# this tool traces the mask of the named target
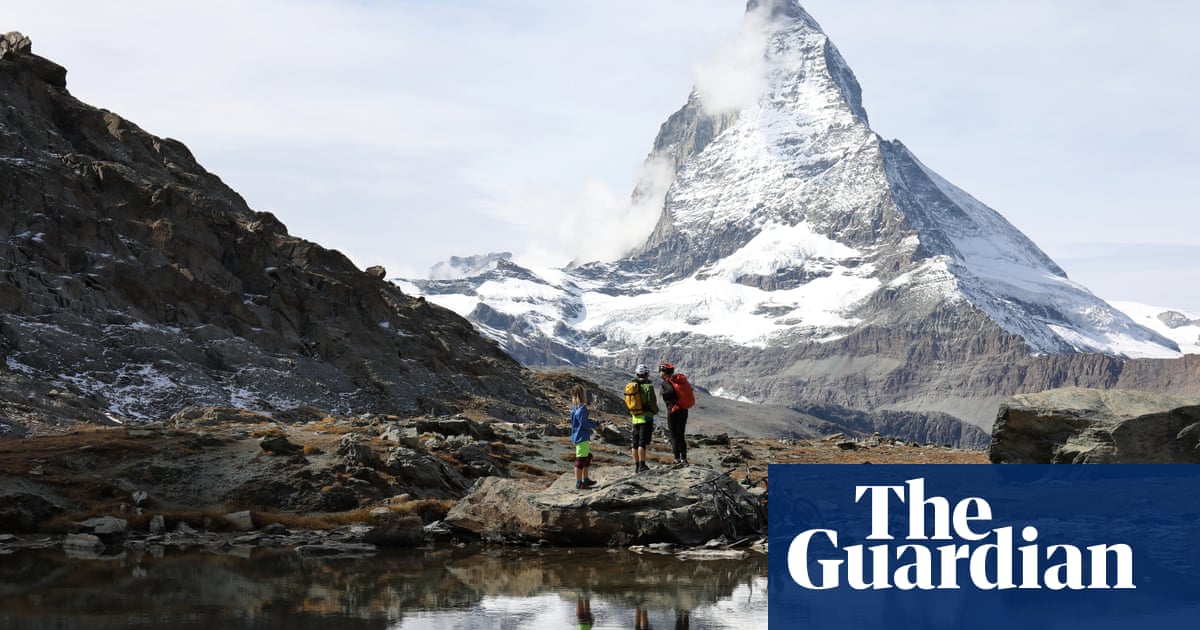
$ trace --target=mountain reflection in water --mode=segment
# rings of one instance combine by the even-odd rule
[[[0,558],[0,629],[204,628],[381,629],[586,628],[590,617],[593,630],[614,628],[765,629],[767,621],[766,555],[753,553],[743,559],[682,560],[674,556],[618,550],[490,548],[486,550],[440,549],[389,551],[365,558],[306,559],[284,550],[225,555],[192,551],[136,554],[132,552],[95,560],[69,558],[60,550],[24,551]]]

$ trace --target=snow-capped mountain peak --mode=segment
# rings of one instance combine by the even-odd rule
[[[912,410],[932,406],[959,416],[979,414],[979,392],[930,395],[935,388],[947,389],[945,373],[1006,352],[1016,357],[1094,353],[1117,357],[1178,357],[1178,343],[1138,323],[1072,281],[1044,252],[994,210],[924,166],[901,142],[885,140],[870,129],[856,77],[816,21],[794,0],[749,0],[744,28],[727,52],[731,66],[753,71],[755,81],[738,81],[736,94],[701,72],[686,104],[663,124],[646,162],[668,166],[670,177],[638,182],[634,199],[661,198],[661,217],[644,244],[621,260],[526,274],[520,281],[503,281],[490,271],[476,276],[466,291],[460,282],[419,281],[412,287],[470,317],[519,358],[532,363],[632,363],[644,356],[686,357],[710,386],[761,401],[885,405]]]

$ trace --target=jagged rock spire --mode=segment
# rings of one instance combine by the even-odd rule
[[[829,76],[839,87],[848,105],[857,117],[866,123],[867,116],[861,102],[861,88],[856,78],[834,45],[825,34],[819,23],[794,0],[749,0],[747,4],[747,16],[762,21],[754,25],[755,19],[750,19],[747,27],[763,29],[767,39],[764,55],[768,64],[782,65],[793,70],[813,68],[796,65],[797,51],[788,42],[809,41],[813,43],[810,54],[815,58],[819,58]],[[789,83],[795,83],[807,78],[803,75],[790,77]],[[784,72],[780,78],[787,78],[790,73]]]
[[[647,162],[649,176],[639,183],[634,194],[639,202],[657,193],[661,213],[650,237],[633,255],[640,263],[653,265],[671,278],[686,277],[742,248],[765,222],[796,224],[807,220],[828,236],[874,244],[881,224],[897,222],[889,217],[852,220],[822,212],[823,203],[809,203],[785,192],[807,179],[807,172],[828,172],[832,180],[847,159],[879,143],[870,130],[858,80],[820,27],[794,0],[751,0],[736,46],[718,56],[719,73],[697,75],[697,84],[686,105],[663,124]],[[859,171],[857,187],[868,188]],[[811,156],[825,154],[815,165]],[[737,81],[720,81],[731,76]]]

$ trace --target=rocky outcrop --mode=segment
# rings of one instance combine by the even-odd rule
[[[823,439],[754,439],[688,431],[692,468],[630,475],[627,420],[596,411],[593,417],[606,429],[592,440],[597,462],[592,474],[602,485],[583,494],[574,490],[572,467],[574,452],[563,426],[465,418],[329,417],[298,423],[279,423],[255,414],[244,414],[242,421],[210,426],[204,418],[215,415],[237,417],[227,409],[183,414],[201,421],[195,426],[150,425],[91,428],[34,438],[0,440],[0,533],[69,531],[105,537],[125,531],[159,536],[185,528],[232,533],[286,522],[289,527],[328,527],[365,519],[378,529],[379,545],[411,542],[412,515],[427,523],[444,518],[455,502],[469,495],[461,510],[475,524],[466,529],[497,540],[546,540],[593,545],[648,542],[705,542],[732,527],[740,537],[753,529],[748,523],[714,520],[716,486],[744,499],[746,493],[713,470],[727,470],[740,480],[749,475],[754,492],[771,463],[984,463],[984,453],[897,441],[881,435],[861,440],[836,435]],[[648,453],[652,465],[671,460],[670,444],[659,426]]]
[[[150,134],[115,113],[89,106],[69,95],[62,68],[32,53],[29,39],[13,33],[4,36],[0,57],[0,181],[0,435],[19,435],[81,420],[102,424],[165,418],[188,405],[224,405],[273,412],[309,407],[339,411],[405,413],[448,413],[477,397],[498,399],[522,409],[544,410],[542,398],[519,365],[459,316],[407,294],[382,279],[382,269],[359,270],[345,255],[291,235],[275,216],[253,210],[215,175],[205,170],[182,143]]]
[[[23,492],[0,493],[0,532],[23,532],[36,531],[43,521],[62,512],[63,508],[39,495]],[[0,478],[0,485],[8,485],[3,482]]]
[[[716,508],[714,496],[725,492],[748,507],[758,505],[758,500],[732,479],[705,467],[693,466],[680,469],[658,468],[636,475],[623,468],[593,467],[591,476],[600,482],[597,487],[585,490],[575,489],[573,473],[564,474],[548,487],[494,477],[481,480],[447,515],[445,523],[494,541],[513,542],[546,541],[555,544],[591,546],[667,543],[698,545],[730,533],[745,535],[761,534],[765,519],[757,524],[753,518],[727,519],[725,523]]]
[[[418,511],[425,500],[432,506],[463,496],[476,478],[492,475],[508,478],[512,450],[527,450],[520,443],[533,429],[502,424],[497,430],[464,418],[429,419],[364,417],[321,420],[287,426],[255,414],[237,415],[228,410],[208,410],[192,428],[168,428],[161,425],[96,429],[29,439],[0,441],[0,532],[36,531],[61,514],[110,515],[137,521],[137,527],[164,530],[168,523],[146,522],[154,512],[170,514],[224,510],[223,527],[238,530],[251,528],[259,519],[249,512],[345,512],[376,505],[410,504]],[[409,448],[380,437],[389,431],[412,429],[419,424],[425,427],[465,427],[466,431],[495,436],[494,443],[424,431],[415,435]],[[81,533],[106,534],[99,520],[88,521],[78,517]],[[230,418],[227,424],[211,425],[202,419],[216,415]],[[541,465],[562,464],[550,455]]]
[[[1200,398],[1127,390],[1103,390],[1071,388],[1015,396],[1001,405],[992,435],[989,457],[993,463],[1128,463],[1161,464],[1200,463]]]

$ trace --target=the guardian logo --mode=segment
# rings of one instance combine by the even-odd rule
[[[1097,543],[1082,548],[1067,544],[1045,544],[1039,540],[1039,532],[1033,525],[988,528],[993,512],[987,500],[979,497],[965,498],[952,505],[946,497],[926,495],[924,477],[906,480],[903,485],[857,485],[854,491],[854,502],[870,509],[870,533],[864,539],[880,543],[840,546],[838,530],[824,528],[811,528],[793,537],[787,547],[787,569],[791,580],[804,589],[823,590],[847,587],[856,590],[896,589],[929,591],[958,589],[968,586],[983,590],[1027,589],[1076,590],[1135,589],[1132,547],[1122,543]],[[901,543],[892,529],[893,509],[907,511],[907,529]]]

